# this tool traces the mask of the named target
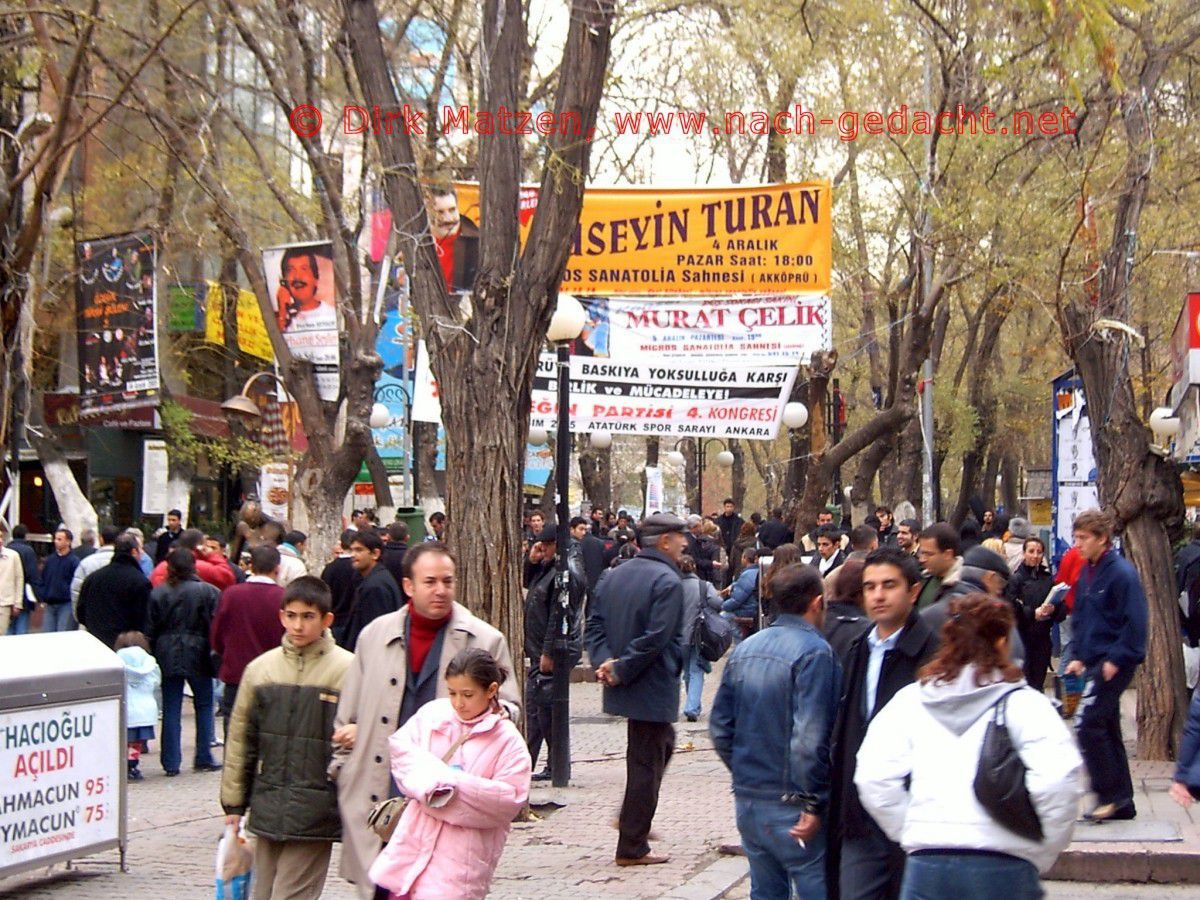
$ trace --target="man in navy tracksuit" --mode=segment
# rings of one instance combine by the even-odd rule
[[[1107,819],[1133,819],[1136,814],[1131,777],[1120,728],[1120,696],[1131,682],[1137,666],[1145,659],[1148,614],[1146,598],[1135,568],[1112,548],[1113,521],[1106,512],[1091,509],[1080,514],[1073,524],[1075,546],[1087,562],[1076,585],[1072,641],[1068,653],[1070,661],[1067,673],[1088,675],[1077,731],[1081,750],[1098,804],[1086,817],[1098,822]]]

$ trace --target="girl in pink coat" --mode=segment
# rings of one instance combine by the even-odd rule
[[[480,900],[485,897],[514,818],[527,801],[532,765],[524,740],[513,723],[501,713],[496,693],[507,674],[484,649],[469,648],[456,655],[445,671],[449,697],[428,702],[390,738],[391,772],[402,793],[410,799],[393,835],[368,872],[372,881],[389,892],[391,900],[418,900],[452,898]],[[442,759],[465,736],[447,763]]]

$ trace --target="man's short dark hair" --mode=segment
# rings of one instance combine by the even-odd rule
[[[69,529],[64,527],[60,527],[55,530],[54,535],[61,533],[66,535],[69,542],[73,541],[74,537],[73,533]]]
[[[850,534],[850,545],[854,551],[869,551],[872,547],[878,543],[878,531],[867,524],[854,527]]]
[[[295,546],[307,542],[307,535],[303,532],[296,530],[288,531],[284,536],[284,542]]]
[[[358,533],[355,529],[347,529],[342,532],[339,540],[341,545],[344,550],[348,550],[351,542]]]
[[[170,509],[167,514],[168,517],[174,517],[182,519],[182,511],[179,509]]]
[[[919,535],[920,540],[930,539],[935,541],[939,551],[952,550],[957,557],[961,551],[960,535],[950,524],[943,522],[938,522],[922,530]]]
[[[824,583],[819,571],[813,566],[800,563],[791,563],[778,570],[771,579],[771,599],[781,614],[803,615],[807,612],[813,600],[824,593]]]
[[[227,547],[227,541],[225,537],[219,533],[217,534],[211,534],[207,536],[209,540],[216,542],[223,549]]]
[[[573,529],[580,525],[589,525],[589,521],[581,516],[574,516],[569,523],[569,529]]]
[[[840,542],[840,534],[837,528],[830,524],[819,526],[816,530],[816,541],[823,537],[829,539],[832,543],[837,544]]]
[[[733,499],[734,498],[726,498],[722,501],[722,505],[727,504],[736,505]]]
[[[323,616],[332,612],[332,596],[329,588],[319,577],[308,575],[296,578],[285,587],[281,600],[281,609],[285,609],[291,602],[299,602],[314,607]]]
[[[203,542],[204,538],[203,532],[193,528],[189,528],[182,531],[176,542],[177,546],[191,550],[195,550],[199,548]]]
[[[883,546],[869,553],[864,561],[864,576],[866,568],[882,565],[889,565],[898,569],[910,588],[922,581],[922,569],[914,557],[897,547],[891,546]]]
[[[921,525],[920,521],[912,518],[908,518],[900,521],[898,524],[899,527],[906,527],[914,536],[919,535],[921,529]]]
[[[251,568],[254,574],[269,576],[280,566],[281,555],[278,549],[270,544],[262,543],[250,550]]]
[[[273,520],[269,520],[260,525],[260,536],[263,541],[269,541],[277,545],[282,542],[285,530],[282,524]]]
[[[892,514],[892,509],[886,505],[881,504],[876,506],[875,511],[876,517],[881,513],[891,516]]]
[[[771,509],[771,515],[775,518],[782,519],[783,515],[783,511],[782,507],[776,507]]]
[[[401,521],[394,521],[388,525],[387,530],[388,536],[391,541],[402,543],[407,543],[409,536],[409,530],[407,524]]]
[[[383,547],[383,543],[379,535],[372,531],[360,531],[351,539],[351,544],[357,543],[361,545],[370,552],[382,551]]]
[[[102,525],[101,532],[101,537],[104,544],[110,544],[122,533],[122,529],[114,525]]]
[[[435,512],[430,515],[429,520],[430,523],[441,523],[446,521],[446,515],[442,512]]]
[[[747,547],[743,549],[742,558],[752,563],[757,561],[760,552],[755,547]]]
[[[121,533],[114,539],[112,543],[114,555],[132,555],[133,551],[139,546],[138,542],[135,536],[127,533]]]
[[[439,541],[427,541],[416,544],[405,553],[402,563],[402,577],[411,579],[415,563],[424,555],[434,553],[446,556],[452,561],[456,563],[455,557],[444,543]]]
[[[24,539],[27,537],[28,531],[27,527],[22,524],[16,524],[12,530],[12,537],[15,539]],[[1197,529],[1200,529],[1199,525]]]

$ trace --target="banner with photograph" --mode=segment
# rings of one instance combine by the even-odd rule
[[[142,231],[79,242],[75,245],[78,269],[77,302],[78,352],[80,376],[80,416],[85,417],[157,403],[160,389],[156,327],[156,248],[153,233]]]
[[[570,427],[573,432],[607,431],[616,434],[724,437],[769,440],[777,436],[782,414],[798,369],[794,366],[732,366],[694,361],[650,359],[616,361],[573,356],[570,361]],[[556,359],[550,354],[542,354],[534,380],[531,425],[549,430],[556,428]]]
[[[716,188],[587,188],[560,291],[585,294],[768,293],[787,291],[827,292],[831,285],[832,236],[830,183],[824,179],[800,183]],[[480,225],[480,197],[477,183],[456,183],[457,209],[464,234]],[[527,238],[539,197],[537,187],[521,187],[519,207],[521,241]]]
[[[641,355],[768,360],[784,363],[807,362],[814,352],[832,350],[832,314],[828,295],[807,293],[797,294],[648,297],[579,297],[588,315],[584,330],[573,346],[573,354],[624,359]]]
[[[263,251],[264,272],[281,333],[292,354],[313,363],[319,397],[325,401],[337,401],[340,388],[339,323],[331,242],[326,241],[269,248]]]

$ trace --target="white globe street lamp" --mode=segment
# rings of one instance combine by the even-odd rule
[[[606,431],[593,431],[589,437],[589,442],[592,448],[599,450],[608,449],[612,444],[612,435]]]
[[[782,415],[782,421],[785,426],[790,429],[797,429],[802,427],[808,422],[809,414],[807,407],[803,403],[797,402],[790,402],[785,405]]]
[[[548,432],[542,428],[534,426],[530,427],[527,440],[529,444],[536,446],[544,446],[548,441]]]
[[[715,460],[718,465],[723,468],[731,468],[736,460],[733,453],[727,450],[722,450],[717,455]]]
[[[560,293],[557,298],[557,304],[547,331],[547,339],[556,344],[573,340],[579,336],[582,331],[587,320],[587,314],[582,304],[572,295]]]
[[[388,407],[384,404],[380,402],[375,402],[372,407],[369,419],[369,424],[371,428],[378,429],[386,427],[391,421],[391,415]]]

